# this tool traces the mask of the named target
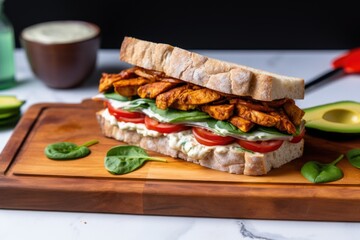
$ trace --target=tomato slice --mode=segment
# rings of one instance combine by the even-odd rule
[[[119,108],[114,108],[108,101],[107,106],[110,114],[116,117],[133,118],[143,118],[146,116],[142,113],[138,112],[132,112],[124,110]]]
[[[193,134],[195,138],[199,143],[207,146],[226,145],[227,145],[235,141],[235,138],[228,136],[225,137],[215,134],[208,130],[201,128],[197,127],[193,127],[192,130]]]
[[[139,123],[144,123],[145,119],[145,114],[137,112],[131,112],[121,109],[114,108],[108,101],[107,105],[109,113],[115,117],[118,121],[126,122]]]
[[[124,122],[139,123],[143,123],[145,122],[145,118],[144,117],[134,118],[130,118],[122,117],[118,116],[117,118],[115,115],[115,118],[119,121]]]
[[[304,137],[305,133],[305,127],[300,134],[293,137],[290,141],[292,143],[296,143],[300,142],[303,137]]]
[[[147,116],[145,116],[145,125],[147,128],[147,129],[156,131],[162,133],[171,133],[178,132],[190,129],[190,128],[191,127],[180,124],[163,123],[151,118]]]
[[[258,141],[250,141],[239,139],[237,139],[237,143],[242,147],[246,149],[250,150],[254,152],[264,153],[274,151],[281,147],[284,141],[282,140],[278,140]]]
[[[214,133],[209,130],[208,130],[204,128],[197,127],[193,127],[193,131],[195,131],[197,135],[201,136],[202,137],[213,141],[217,141],[230,142],[235,140],[236,139],[230,136],[221,136]]]

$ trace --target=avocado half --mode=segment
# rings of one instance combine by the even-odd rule
[[[305,124],[306,128],[314,129],[323,131],[327,132],[344,133],[360,133],[360,103],[353,101],[340,101],[327,104],[312,107],[303,109],[305,112],[304,118],[306,122]]]

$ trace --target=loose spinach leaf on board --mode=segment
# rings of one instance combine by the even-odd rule
[[[44,151],[45,155],[49,158],[55,160],[70,160],[84,157],[90,154],[91,151],[88,147],[97,143],[99,142],[96,140],[91,140],[93,141],[86,142],[86,143],[79,146],[73,143],[69,142],[60,142],[47,145],[47,146]]]
[[[346,154],[347,158],[351,165],[357,168],[360,168],[360,148],[357,148],[349,150]]]
[[[322,183],[334,181],[341,179],[343,177],[343,173],[341,169],[336,166],[335,166],[339,161],[343,159],[344,155],[342,154],[334,161],[328,164],[321,163],[316,161],[310,161],[304,164],[301,169],[301,174],[307,179],[311,182],[316,183]]]
[[[166,162],[166,159],[162,158],[150,157],[145,150],[137,146],[127,145],[121,145],[111,148],[107,153],[104,163],[105,167],[110,173],[115,174],[125,174],[133,171],[137,169],[143,165],[147,161],[157,161]]]

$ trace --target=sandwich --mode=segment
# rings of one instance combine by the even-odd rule
[[[242,65],[208,57],[198,53],[163,43],[157,43],[126,36],[123,40],[120,50],[120,60],[131,66],[117,73],[103,73],[100,79],[98,93],[93,99],[104,101],[104,108],[95,114],[103,134],[107,137],[178,159],[198,164],[204,167],[233,174],[264,175],[274,168],[278,168],[302,156],[304,147],[305,123],[303,119],[304,111],[296,105],[295,99],[304,99],[304,79],[282,75]]]

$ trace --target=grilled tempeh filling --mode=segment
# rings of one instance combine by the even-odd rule
[[[99,85],[99,92],[105,92],[114,91],[122,96],[130,98],[136,96],[143,98],[148,98],[155,99],[157,108],[164,109],[171,108],[185,111],[195,109],[208,113],[213,119],[228,121],[244,132],[250,131],[254,126],[259,125],[269,127],[275,127],[280,131],[292,134],[296,134],[296,127],[300,125],[305,111],[296,106],[294,100],[287,98],[270,101],[263,101],[255,100],[249,97],[242,97],[226,94],[206,88],[202,87],[177,79],[166,76],[161,72],[146,69],[138,67],[133,67],[116,74],[103,73]]]

